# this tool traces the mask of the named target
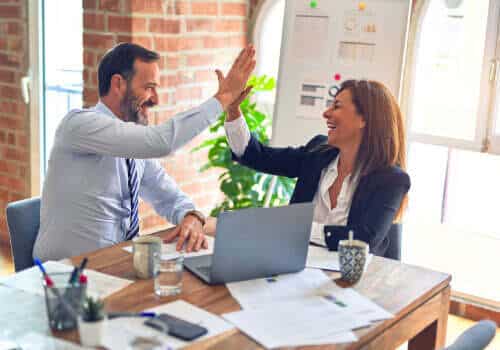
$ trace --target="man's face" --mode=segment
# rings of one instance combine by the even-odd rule
[[[120,103],[120,107],[124,120],[144,125],[148,125],[149,109],[159,103],[157,89],[159,86],[160,78],[159,67],[156,62],[147,63],[139,60],[136,60],[134,64],[134,69],[135,73],[131,80],[127,83],[127,89],[125,95]]]

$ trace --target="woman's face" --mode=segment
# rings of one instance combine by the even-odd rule
[[[348,90],[344,90],[337,94],[334,102],[331,107],[324,112],[322,116],[326,119],[328,130],[328,144],[335,147],[342,148],[351,145],[359,145],[361,142],[365,122],[360,114],[356,111],[356,107],[352,101],[352,93]]]

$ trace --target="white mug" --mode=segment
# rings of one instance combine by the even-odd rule
[[[132,240],[133,244],[133,264],[135,272],[138,278],[145,279],[151,278],[155,276],[155,260],[161,253],[162,239],[158,237],[152,236],[143,236],[141,237],[137,237]]]

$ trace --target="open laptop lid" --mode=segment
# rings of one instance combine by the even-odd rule
[[[211,283],[217,283],[246,280],[265,277],[278,274],[296,272],[304,269],[306,260],[313,216],[314,205],[310,203],[300,203],[281,207],[265,208],[252,208],[229,212],[224,212],[219,215],[217,222],[217,231],[210,277]]]

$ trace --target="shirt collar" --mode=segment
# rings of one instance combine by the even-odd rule
[[[95,106],[95,110],[103,113],[109,116],[111,116],[115,118],[120,119],[100,100],[99,101]]]

